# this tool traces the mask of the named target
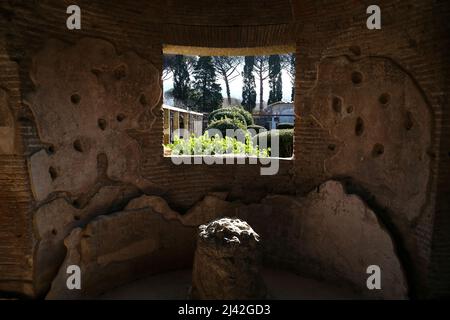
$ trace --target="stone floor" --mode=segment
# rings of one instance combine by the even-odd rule
[[[268,269],[263,269],[262,274],[268,289],[269,293],[271,299],[356,299],[360,297],[346,288],[338,287],[312,279],[301,277],[292,273],[278,270]],[[182,270],[151,276],[114,289],[100,296],[99,299],[107,299],[158,300],[172,299],[177,300],[186,299],[191,282],[191,270]]]

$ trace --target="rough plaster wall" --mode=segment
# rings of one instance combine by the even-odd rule
[[[67,251],[66,258],[52,284],[52,287],[46,299],[79,299],[93,297],[115,287],[141,277],[160,272],[190,267],[193,259],[196,232],[195,228],[183,226],[178,220],[168,220],[164,215],[171,209],[166,205],[167,211],[158,212],[153,210],[153,205],[157,211],[159,203],[164,202],[161,198],[157,204],[150,201],[150,206],[138,208],[140,203],[135,203],[124,211],[100,217],[92,221],[83,229],[79,228],[73,229],[68,237],[64,241]],[[81,290],[67,290],[66,283],[67,276],[66,271],[68,265],[80,265],[82,276]]]
[[[252,166],[252,170],[239,166],[215,166],[206,169],[212,174],[204,175],[205,168],[194,166],[187,170],[181,166],[174,166],[169,159],[163,159],[160,146],[157,142],[163,132],[157,129],[162,121],[160,112],[155,111],[155,104],[160,103],[159,73],[150,64],[131,53],[118,56],[110,43],[96,39],[84,39],[73,45],[66,45],[58,41],[51,41],[34,57],[31,78],[36,88],[26,99],[39,132],[39,137],[45,147],[30,156],[30,174],[35,197],[39,204],[33,217],[37,238],[34,266],[36,296],[46,293],[65,255],[63,240],[74,228],[84,225],[97,216],[110,213],[140,193],[163,189],[167,191],[164,196],[182,208],[192,206],[210,188],[231,188],[237,185],[236,172],[247,172],[240,175],[240,188],[248,189],[246,178],[259,174],[259,166]],[[247,193],[247,200],[256,200],[274,187],[260,189],[266,180],[262,179],[252,191]],[[289,163],[282,163],[281,175],[271,179],[283,179],[289,167]],[[187,189],[185,179],[196,182]],[[125,61],[128,56],[134,61]],[[83,57],[91,57],[86,61]]]
[[[405,299],[408,295],[408,286],[400,259],[397,255],[395,245],[389,233],[379,221],[372,209],[358,196],[346,193],[343,186],[340,182],[329,180],[303,197],[268,195],[261,203],[239,208],[239,215],[248,221],[261,236],[264,242],[266,263],[276,266],[283,266],[303,275],[307,275],[353,288],[357,292],[363,297],[390,299]],[[369,265],[379,265],[382,276],[382,290],[368,290],[366,286],[367,275],[366,270]],[[269,226],[263,222],[267,220],[278,222]]]
[[[129,130],[149,130],[157,117],[153,111],[160,101],[161,93],[159,73],[149,62],[141,59],[134,53],[125,53],[119,56],[111,44],[101,40],[83,39],[74,46],[67,46],[57,41],[51,41],[34,57],[31,77],[37,89],[28,99],[37,123],[41,139],[52,146],[51,154],[43,150],[33,155],[30,160],[30,171],[35,198],[40,201],[46,199],[52,192],[63,191],[75,196],[88,192],[98,178],[97,166],[101,156],[109,163],[105,175],[112,180],[133,184],[143,189],[152,185],[140,177],[139,164],[141,160],[139,144],[127,134]]]
[[[346,56],[324,59],[319,63],[317,83],[308,93],[305,99],[311,99],[304,107],[309,109],[311,119],[319,129],[323,130],[325,138],[329,143],[323,145],[323,172],[326,177],[352,177],[358,185],[374,194],[379,204],[392,212],[391,218],[405,233],[405,237],[414,237],[410,231],[426,206],[430,176],[431,118],[430,110],[421,92],[409,76],[389,59],[379,58],[368,58],[352,61]]]
[[[130,185],[102,186],[86,206],[82,208],[76,208],[69,202],[67,198],[60,197],[39,207],[34,214],[34,222],[36,233],[37,242],[35,252],[34,270],[35,274],[35,290],[39,295],[45,293],[49,288],[51,282],[55,276],[63,260],[66,253],[63,241],[73,229],[85,225],[97,216],[107,214],[116,210],[122,207],[131,199],[138,196],[140,193],[136,187]]]
[[[434,111],[433,145],[430,155],[433,159],[431,174],[437,186],[432,185],[429,197],[437,199],[438,222],[435,226],[434,266],[431,281],[437,292],[448,292],[447,282],[442,280],[442,272],[448,264],[448,216],[449,158],[448,98],[448,62],[440,55],[449,43],[444,22],[448,20],[449,3],[421,1],[414,2],[382,1],[383,15],[383,30],[371,32],[365,29],[365,3],[355,4],[353,0],[320,2],[309,0],[291,2],[292,18],[300,27],[296,29],[291,25],[276,25],[264,26],[265,21],[257,19],[265,12],[273,13],[273,18],[284,14],[282,6],[269,11],[255,7],[251,15],[255,25],[242,27],[237,25],[243,21],[233,21],[233,25],[216,26],[214,19],[202,16],[202,25],[190,26],[169,23],[162,25],[154,24],[169,22],[166,7],[160,1],[142,2],[138,14],[128,8],[128,2],[99,0],[95,2],[80,1],[84,10],[82,31],[68,32],[61,20],[67,6],[60,1],[22,2],[14,7],[3,1],[1,8],[0,30],[5,37],[1,47],[10,52],[1,53],[1,85],[8,89],[12,96],[14,112],[20,108],[21,92],[28,93],[33,91],[32,83],[27,79],[31,66],[30,59],[49,38],[59,38],[72,43],[84,37],[108,38],[119,48],[136,50],[155,61],[161,61],[161,43],[167,43],[204,46],[261,46],[291,42],[296,38],[298,45],[297,89],[296,107],[305,112],[303,96],[316,82],[317,66],[323,57],[349,54],[361,56],[382,54],[391,58],[408,70],[425,93]],[[141,143],[143,158],[142,169],[146,178],[160,186],[172,185],[164,197],[184,210],[196,203],[208,190],[232,188],[238,197],[250,189],[254,195],[247,198],[260,199],[270,183],[283,193],[305,192],[325,179],[323,163],[316,161],[316,150],[327,150],[330,141],[322,139],[323,132],[303,121],[297,121],[294,172],[289,165],[280,176],[266,179],[258,176],[258,171],[244,166],[240,169],[207,168],[200,166],[188,171],[160,160],[162,135],[162,121],[158,121],[154,129],[161,133],[132,135]],[[0,289],[32,294],[31,285],[33,264],[24,262],[32,253],[30,223],[32,198],[26,173],[27,164],[24,155],[1,157],[1,186],[2,226],[9,226],[5,233],[8,246],[0,252],[3,280],[0,284]],[[426,277],[431,248],[433,214],[430,212],[419,219],[415,233],[419,247],[411,251],[419,255],[418,272]],[[19,127],[27,152],[41,148],[31,122]],[[19,73],[12,65],[10,58],[19,62]],[[301,138],[300,131],[309,136],[309,142]],[[297,189],[293,188],[292,179],[296,182]],[[225,14],[227,8],[221,7]]]
[[[304,107],[313,105],[304,98],[308,91],[316,85],[318,66],[324,58],[348,55],[357,59],[376,56],[388,58],[403,69],[417,85],[418,89],[422,92],[432,115],[430,148],[428,152],[430,159],[428,199],[422,213],[411,230],[397,230],[397,241],[411,248],[401,251],[411,260],[409,264],[414,278],[414,297],[448,295],[449,273],[442,270],[448,270],[449,260],[448,249],[448,225],[447,221],[449,206],[448,196],[450,159],[448,155],[449,146],[448,103],[449,83],[447,79],[450,69],[446,53],[450,46],[448,18],[450,14],[449,2],[406,1],[402,2],[385,0],[378,3],[382,9],[382,29],[378,31],[368,30],[365,26],[365,10],[367,3],[356,4],[351,1],[327,1],[326,11],[318,1],[296,1],[292,3],[295,15],[302,24],[302,31],[297,38],[297,47],[296,104],[300,119],[296,128],[296,142],[303,146],[302,150],[296,149],[296,176],[299,177],[297,185],[298,189],[310,189],[325,179],[323,163],[314,160],[323,158],[322,153],[327,153],[327,146],[335,141],[330,141],[328,133],[308,120],[310,109]],[[359,190],[369,201],[376,202],[379,192],[375,193],[370,190]],[[396,219],[397,214],[389,211],[389,205],[381,210],[387,211],[386,220]],[[400,229],[401,221],[399,226],[391,225],[389,229]],[[430,257],[435,254],[436,259],[430,264]],[[321,19],[317,19],[316,13],[320,11]],[[353,176],[354,182],[358,182],[358,176]],[[433,241],[433,234],[439,234]],[[414,243],[404,244],[412,239]]]
[[[85,39],[72,46],[56,41],[51,41],[34,57],[31,78],[37,89],[27,99],[37,124],[40,139],[48,146],[30,156],[30,173],[35,199],[43,203],[37,210],[34,218],[37,235],[35,270],[35,285],[37,294],[43,294],[49,287],[50,283],[63,259],[65,250],[62,241],[73,228],[85,224],[96,216],[108,213],[143,192],[153,188],[153,184],[140,176],[141,149],[137,141],[128,135],[137,132],[148,133],[157,118],[154,110],[160,101],[161,88],[158,71],[153,65],[130,52],[118,55],[111,43],[97,39]]]
[[[423,257],[419,249],[421,238],[417,239],[417,233],[424,225],[431,215],[433,203],[430,199],[432,176],[431,164],[433,159],[432,129],[433,125],[432,110],[421,89],[410,75],[391,59],[380,57],[361,57],[357,49],[353,48],[345,55],[319,59],[314,67],[315,78],[308,89],[304,90],[300,123],[296,138],[300,145],[304,145],[303,152],[297,153],[299,161],[296,165],[297,174],[307,177],[311,176],[311,181],[305,180],[311,186],[330,178],[339,179],[345,182],[351,190],[370,202],[378,216],[386,224],[398,245],[403,262],[408,271],[409,283],[424,285],[424,267],[422,263]],[[417,292],[415,286],[412,292]]]
[[[195,238],[198,226],[220,217],[239,217],[249,222],[261,236],[261,242],[266,262],[291,269],[296,272],[350,287],[364,297],[392,299],[406,298],[408,287],[390,235],[378,221],[376,215],[358,196],[346,194],[342,184],[336,181],[328,181],[304,197],[269,195],[259,203],[246,205],[238,201],[227,201],[227,192],[216,192],[208,194],[183,216],[173,210],[162,198],[154,196],[143,196],[133,200],[121,211],[94,219],[83,228],[76,228],[63,240],[67,250],[66,258],[52,284],[47,299],[71,299],[92,297],[134,279],[170,269],[191,266],[195,247]],[[73,264],[80,265],[82,272],[82,290],[66,290],[66,267]],[[366,268],[373,264],[380,266],[382,274],[382,290],[368,291],[366,285],[367,275]],[[276,221],[276,224],[267,224],[267,221]]]

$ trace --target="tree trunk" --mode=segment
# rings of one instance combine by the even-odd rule
[[[260,76],[259,74],[260,82],[260,102],[259,111],[262,111],[263,107],[263,76],[262,67],[260,70]]]
[[[231,96],[229,84],[228,79],[226,75],[224,75],[224,80],[226,87],[226,91],[228,102],[229,107],[231,104]]]

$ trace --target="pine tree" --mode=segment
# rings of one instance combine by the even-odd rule
[[[285,68],[290,78],[291,86],[292,84],[291,97],[291,101],[294,101],[295,93],[295,70],[296,58],[295,53],[291,53],[285,56],[285,58],[286,63],[285,64]]]
[[[181,55],[176,55],[172,62],[173,84],[173,90],[172,94],[174,99],[175,106],[181,106],[179,107],[187,106],[188,101],[190,96],[190,80],[189,76],[188,65],[185,57]]]
[[[164,81],[169,79],[172,75],[173,67],[175,59],[175,55],[167,54],[166,53],[163,57],[163,63],[162,80]]]
[[[269,95],[268,104],[274,103],[282,100],[282,87],[281,66],[281,62],[280,55],[271,55],[269,58],[269,83],[270,91]]]
[[[237,72],[237,68],[241,62],[243,58],[236,56],[214,56],[213,59],[213,63],[217,73],[221,76],[225,83],[227,97],[228,105],[231,105],[231,100],[230,83],[234,80],[239,76],[239,72]]]
[[[198,60],[194,67],[193,73],[194,79],[192,98],[194,105],[192,107],[201,112],[210,112],[221,107],[222,106],[223,98],[221,92],[221,86],[216,81],[216,75],[215,70],[211,56],[201,56]]]
[[[245,62],[243,72],[242,74],[243,78],[242,101],[242,105],[247,111],[252,112],[256,105],[256,92],[255,88],[256,88],[255,78],[253,74],[254,64],[254,60],[255,60],[254,56],[245,56]]]
[[[267,56],[256,56],[254,57],[255,61],[254,67],[256,76],[258,78],[259,84],[259,110],[263,110],[264,106],[264,102],[263,98],[264,94],[263,89],[264,91],[264,82],[268,77],[268,73],[269,67],[268,63],[269,57]]]

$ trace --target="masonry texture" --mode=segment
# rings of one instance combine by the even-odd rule
[[[66,3],[55,0],[36,1],[3,1],[0,5],[0,294],[17,296],[59,298],[83,298],[110,289],[106,284],[118,285],[149,274],[192,266],[196,227],[218,217],[234,215],[244,218],[267,242],[263,262],[301,273],[351,285],[358,291],[361,280],[343,270],[358,270],[375,259],[386,267],[392,285],[381,298],[417,298],[450,296],[450,210],[448,196],[450,191],[449,38],[450,5],[445,1],[378,1],[382,11],[382,30],[367,30],[366,23],[368,1],[340,0],[317,1],[307,0],[237,1],[169,1],[163,0],[141,1],[74,1],[82,10],[82,30],[69,31],[66,27]],[[251,55],[263,54],[267,48],[294,48],[297,57],[296,76],[294,159],[282,161],[277,176],[259,176],[259,165],[214,165],[176,166],[163,156],[162,84],[160,78],[165,45],[209,48],[236,49]],[[89,275],[84,282],[88,290],[79,296],[68,296],[63,286],[64,266],[78,260]],[[351,252],[353,240],[345,236],[351,228],[373,234],[373,243],[360,234],[359,253]],[[347,261],[326,254],[336,249],[330,244],[337,244]],[[319,216],[325,212],[335,212],[341,220],[332,215]],[[347,221],[348,229],[342,229],[339,221]],[[321,247],[311,245],[321,239]]]

